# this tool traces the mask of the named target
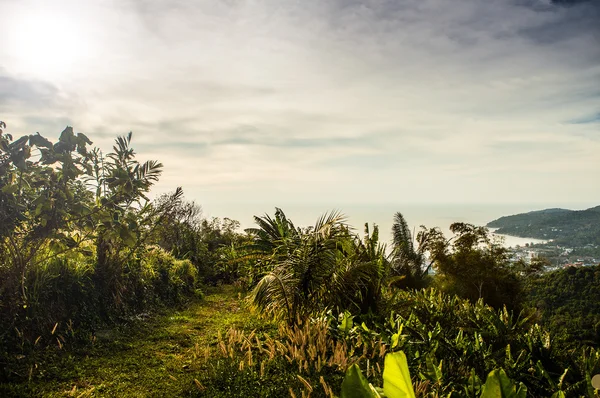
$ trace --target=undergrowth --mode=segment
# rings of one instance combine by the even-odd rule
[[[35,360],[38,364],[29,375],[30,363],[28,358],[22,358],[23,364],[16,370],[24,375],[22,383],[0,384],[0,397],[165,397],[189,395],[190,388],[195,386],[196,372],[200,370],[200,365],[196,359],[205,355],[205,347],[216,348],[218,344],[217,331],[233,328],[248,331],[253,330],[264,331],[275,330],[270,323],[260,320],[249,313],[233,288],[226,286],[210,289],[204,299],[195,298],[178,310],[164,310],[160,313],[130,319],[114,328],[97,331],[95,342],[74,347],[50,347],[37,353]]]

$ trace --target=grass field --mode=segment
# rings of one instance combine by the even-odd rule
[[[194,300],[179,310],[168,310],[114,329],[99,331],[94,345],[77,349],[49,350],[41,355],[42,361],[33,372],[29,382],[0,386],[0,396],[7,397],[171,397],[188,395],[195,385],[193,375],[199,371],[205,352],[216,344],[218,331],[224,332],[232,327],[245,330],[269,327],[264,321],[260,320],[247,309],[239,294],[230,286],[222,286],[208,291],[204,299]]]

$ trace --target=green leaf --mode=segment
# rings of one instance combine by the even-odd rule
[[[125,244],[129,246],[133,246],[136,242],[136,236],[125,226],[121,226],[119,233],[120,238],[122,239]]]
[[[386,398],[415,398],[415,394],[412,386],[410,374],[405,354],[401,351],[400,351],[386,355],[385,360],[383,378],[384,382],[383,387]]]
[[[344,379],[342,383],[341,394],[341,398],[379,398],[381,396],[373,387],[364,376],[358,366],[355,364],[348,368]]]
[[[47,139],[39,134],[39,132],[34,135],[30,135],[29,138],[29,145],[31,146],[35,146],[39,148],[52,148],[53,144]]]
[[[78,133],[77,136],[78,140],[82,143],[84,143],[90,145],[92,144],[92,142],[86,135],[82,133]]]
[[[338,328],[342,333],[348,333],[353,327],[353,317],[350,312],[346,311],[341,315],[342,319]]]
[[[398,345],[400,334],[398,333],[396,333],[392,335],[391,340],[391,347],[394,348]]]
[[[426,357],[426,369],[427,369],[426,373],[427,377],[431,382],[436,383],[441,383],[443,375],[442,370],[442,366],[443,362],[441,360],[437,366],[435,362],[436,358],[433,354],[428,354]]]
[[[74,140],[75,134],[74,136],[73,128],[69,126],[67,126],[63,131],[60,136],[59,141],[65,143],[69,145],[72,145]]]
[[[18,185],[7,185],[3,187],[2,188],[2,192],[8,194],[15,194],[18,190]]]
[[[475,371],[474,367],[473,369],[472,367],[470,376],[467,382],[467,386],[465,387],[465,391],[469,397],[474,397],[478,395],[481,390],[482,386],[481,380],[480,379],[475,372]]]
[[[9,148],[13,150],[16,149],[22,149],[26,144],[29,138],[28,136],[23,136],[9,145]]]
[[[508,377],[503,369],[496,369],[490,372],[486,380],[481,398],[526,398],[527,390],[523,383],[519,383],[518,388],[513,381]]]
[[[402,336],[403,326],[405,325],[401,324],[400,324],[398,328],[398,332],[392,335],[391,338],[392,348],[395,348],[400,343],[401,339],[402,338],[406,336]]]

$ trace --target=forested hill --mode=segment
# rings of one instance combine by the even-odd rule
[[[499,228],[496,233],[516,236],[543,239],[552,239],[558,243],[580,246],[588,244],[600,244],[600,205],[586,210],[577,211],[555,208],[502,217],[487,224],[491,228]]]

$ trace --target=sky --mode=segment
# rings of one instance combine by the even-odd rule
[[[140,160],[157,159],[164,164],[163,176],[153,192],[157,194],[182,186],[187,197],[207,208],[232,209],[251,204],[274,206],[327,203],[338,206],[398,204],[531,203],[600,202],[600,1],[500,0],[197,0],[40,1],[0,0],[0,118],[14,135],[38,132],[55,139],[67,124],[88,135],[95,145],[109,152],[114,138],[133,130],[133,145]]]

